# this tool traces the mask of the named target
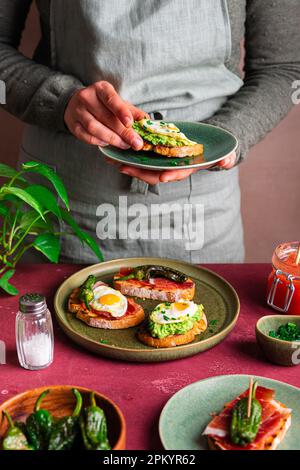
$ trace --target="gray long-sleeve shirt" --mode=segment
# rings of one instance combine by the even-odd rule
[[[300,54],[298,48],[300,41],[300,0],[228,0],[232,35],[232,54],[226,66],[239,76],[240,48],[241,39],[245,37],[246,56],[244,86],[224,104],[217,114],[211,117],[208,122],[218,125],[234,133],[240,141],[242,156],[283,118],[292,106],[292,83],[300,77]],[[42,37],[33,59],[26,58],[17,50],[24,25],[32,0],[1,0],[0,9],[0,79],[6,83],[7,91],[7,103],[5,109],[26,122],[59,131],[66,131],[64,124],[64,112],[67,102],[74,91],[85,85],[76,78],[51,68],[50,53],[50,0],[36,0],[41,20]]]

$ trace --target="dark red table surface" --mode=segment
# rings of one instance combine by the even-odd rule
[[[15,315],[18,309],[18,299],[0,294],[0,339],[6,343],[7,353],[6,364],[0,366],[0,403],[16,394],[31,388],[59,384],[66,384],[82,386],[97,390],[106,395],[116,402],[124,413],[127,424],[127,449],[161,450],[158,432],[158,421],[161,410],[170,397],[181,388],[193,382],[209,377],[226,374],[250,374],[272,378],[300,387],[300,371],[295,367],[286,368],[270,364],[265,360],[256,343],[255,336],[255,324],[259,317],[272,313],[265,303],[265,290],[267,277],[270,271],[270,265],[262,264],[244,264],[242,265],[208,265],[208,267],[228,280],[237,291],[241,301],[240,318],[234,330],[223,342],[212,349],[190,358],[165,363],[145,364],[120,362],[102,358],[80,348],[65,336],[54,320],[55,328],[55,356],[53,364],[45,370],[32,372],[22,369],[19,365],[16,353],[15,340]],[[81,267],[74,265],[55,265],[42,264],[20,266],[14,280],[21,294],[31,291],[37,291],[46,295],[49,307],[53,310],[52,302],[56,288],[69,276]]]

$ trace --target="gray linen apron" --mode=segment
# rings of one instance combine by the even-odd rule
[[[164,120],[183,120],[200,121],[212,116],[232,94],[236,93],[243,82],[224,66],[231,53],[231,32],[226,0],[51,0],[51,48],[53,68],[78,77],[86,86],[102,79],[111,82],[124,98],[150,113],[160,113]],[[68,134],[55,132],[28,125],[24,135],[20,161],[31,159],[43,161],[56,169],[66,185],[70,198],[72,213],[81,227],[95,237],[97,232],[100,238],[105,238],[105,230],[110,233],[110,238],[98,241],[106,259],[133,256],[159,256],[181,259],[192,262],[241,262],[244,256],[243,233],[240,212],[240,195],[237,169],[217,172],[200,171],[183,181],[151,186],[121,174],[113,166],[107,165],[98,149],[84,144]],[[62,244],[62,260],[91,263],[96,261],[94,255],[73,237],[64,237]],[[152,213],[150,209],[164,203],[164,209],[175,203],[174,216],[171,221],[171,234],[151,236],[147,230],[147,224],[160,224],[161,215]],[[127,215],[123,205],[115,221],[112,217],[105,228],[101,221],[106,208],[114,207],[118,213],[120,201],[135,209]],[[128,224],[136,219],[133,212],[139,213],[140,235],[126,236]],[[201,223],[188,209],[192,205],[205,215]],[[176,216],[182,217],[183,240],[175,221]],[[184,217],[180,214],[183,208],[187,208]]]

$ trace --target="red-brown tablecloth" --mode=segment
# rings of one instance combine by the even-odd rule
[[[36,387],[59,384],[68,384],[89,387],[106,395],[116,402],[124,413],[127,424],[127,449],[161,450],[158,432],[158,421],[161,410],[169,398],[181,388],[191,383],[211,376],[227,374],[250,374],[272,378],[300,387],[300,375],[297,367],[286,368],[270,364],[264,358],[255,341],[255,324],[259,317],[273,312],[266,306],[265,297],[266,280],[270,270],[270,265],[262,264],[242,264],[240,265],[208,265],[207,267],[227,279],[236,289],[241,301],[240,318],[234,330],[223,342],[212,349],[190,358],[157,364],[125,363],[102,358],[80,348],[65,336],[55,322],[55,356],[53,364],[47,369],[33,372],[22,369],[19,365],[16,353],[15,340],[15,315],[18,309],[18,298],[0,295],[0,339],[6,343],[7,352],[6,365],[0,365],[0,402],[20,392]],[[52,302],[54,294],[59,285],[70,275],[81,268],[80,266],[39,264],[20,266],[14,280],[21,294],[31,291],[37,291],[46,295],[49,307],[53,310]]]

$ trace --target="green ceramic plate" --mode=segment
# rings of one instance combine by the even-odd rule
[[[188,263],[168,259],[152,258],[131,258],[110,261],[85,268],[69,277],[59,288],[55,296],[54,302],[57,320],[64,331],[70,338],[83,347],[101,355],[121,360],[147,362],[171,360],[190,356],[203,351],[214,346],[226,337],[235,325],[239,314],[239,299],[234,289],[222,278],[209,270],[197,267]],[[146,264],[158,264],[178,269],[193,278],[196,284],[196,293],[194,299],[196,303],[203,303],[210,327],[203,335],[199,335],[195,341],[187,345],[161,349],[155,349],[140,343],[136,337],[138,327],[121,330],[104,330],[90,327],[73,316],[67,309],[67,300],[72,289],[81,285],[89,274],[93,274],[99,279],[111,285],[113,276],[122,267],[131,267]],[[159,302],[155,301],[136,299],[144,308],[147,316]]]
[[[207,438],[201,434],[211,419],[212,413],[219,413],[222,409],[225,403],[231,401],[249,386],[249,375],[225,375],[210,378],[196,382],[182,389],[173,396],[166,404],[161,414],[159,424],[159,431],[161,440],[166,450],[207,450]],[[256,377],[260,385],[271,388],[275,390],[277,399],[293,410],[292,417],[292,424],[284,440],[278,449],[283,450],[300,450],[300,442],[299,438],[300,428],[300,389],[278,381],[261,377]]]
[[[152,152],[137,152],[131,149],[127,150],[121,150],[111,146],[100,148],[101,152],[112,159],[124,164],[142,168],[160,171],[166,169],[166,170],[175,169],[187,169],[193,167],[202,167],[203,169],[211,167],[229,155],[237,149],[238,145],[238,141],[232,134],[225,130],[218,127],[206,124],[190,122],[176,121],[175,124],[189,139],[204,144],[204,155],[199,157],[181,158],[169,158],[160,156]]]

